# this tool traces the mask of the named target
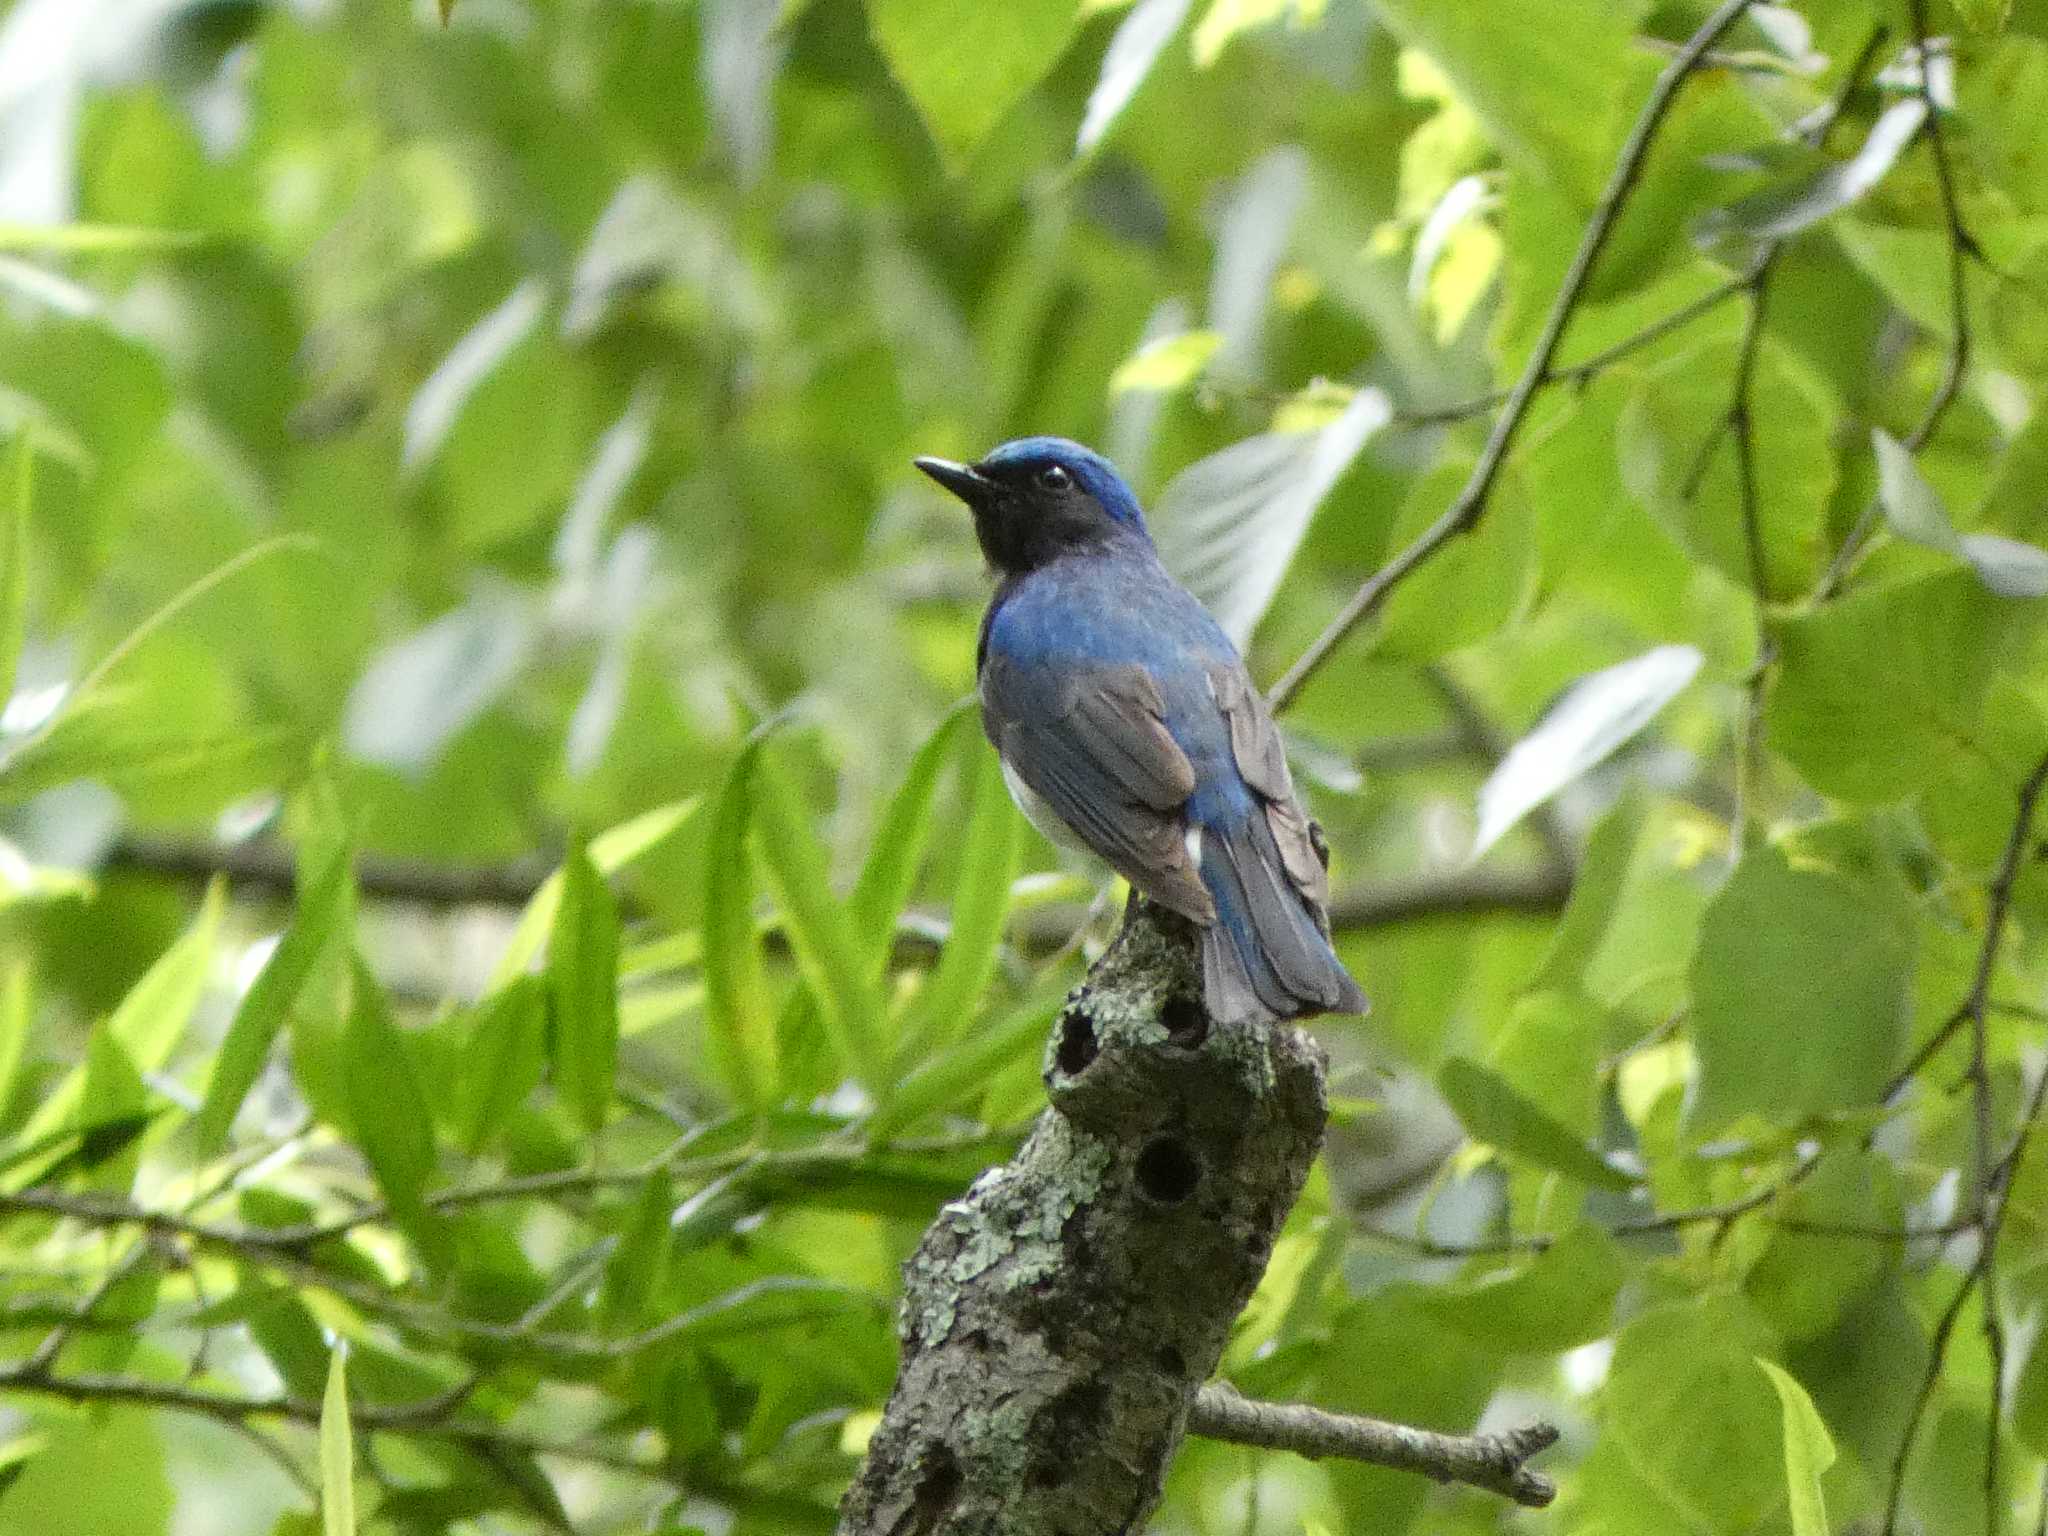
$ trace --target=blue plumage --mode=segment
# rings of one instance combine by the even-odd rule
[[[1002,578],[983,623],[977,664],[984,723],[1021,805],[1048,832],[1067,831],[1121,872],[1148,898],[1181,914],[1202,929],[1205,1006],[1219,1022],[1365,1009],[1365,998],[1330,946],[1325,913],[1327,888],[1317,834],[1295,796],[1278,733],[1231,642],[1201,605],[1166,572],[1151,544],[1137,500],[1107,459],[1063,438],[1033,437],[1006,443],[972,466],[919,458],[918,466],[969,504],[984,551]]]

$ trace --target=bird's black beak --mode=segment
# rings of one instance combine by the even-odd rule
[[[996,484],[975,467],[936,457],[925,456],[914,459],[914,466],[971,507],[978,506],[987,500],[996,488]]]

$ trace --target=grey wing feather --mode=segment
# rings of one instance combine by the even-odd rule
[[[1185,846],[1185,823],[1178,813],[1195,787],[1195,770],[1163,724],[1163,700],[1151,675],[1135,664],[1063,672],[1056,681],[999,659],[984,667],[981,689],[985,729],[1010,768],[1079,836],[1146,895],[1200,924],[1213,923],[1216,909]]]
[[[1233,755],[1243,778],[1264,800],[1268,825],[1290,883],[1312,903],[1318,922],[1323,922],[1328,899],[1327,873],[1315,845],[1314,825],[1296,797],[1283,743],[1274,720],[1241,664],[1212,666],[1209,673],[1212,689],[1228,723]]]

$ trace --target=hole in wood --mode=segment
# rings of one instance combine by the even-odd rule
[[[1056,1054],[1056,1063],[1059,1071],[1065,1076],[1075,1076],[1086,1070],[1096,1057],[1098,1047],[1092,1020],[1086,1012],[1076,1008],[1062,1015],[1060,1039]]]
[[[1143,1193],[1155,1201],[1165,1204],[1176,1204],[1186,1200],[1195,1190],[1200,1180],[1200,1165],[1188,1148],[1173,1137],[1158,1137],[1147,1143],[1140,1151],[1135,1167],[1136,1178]]]
[[[1186,1049],[1193,1049],[1201,1045],[1206,1038],[1209,1026],[1208,1016],[1198,1000],[1190,997],[1178,996],[1168,1000],[1162,1009],[1161,1020],[1172,1043]]]

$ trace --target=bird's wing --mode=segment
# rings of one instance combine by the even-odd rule
[[[983,667],[980,690],[986,731],[1011,770],[1093,849],[1149,897],[1200,924],[1214,922],[1215,908],[1186,845],[1186,825],[1179,812],[1196,786],[1195,770],[1164,724],[1164,704],[1156,680],[1137,664],[1049,668],[996,656]]]
[[[1240,661],[1213,663],[1209,670],[1210,685],[1228,725],[1232,753],[1241,775],[1259,797],[1290,883],[1311,902],[1320,922],[1328,901],[1327,871],[1316,841],[1316,829],[1296,797],[1278,728]]]

